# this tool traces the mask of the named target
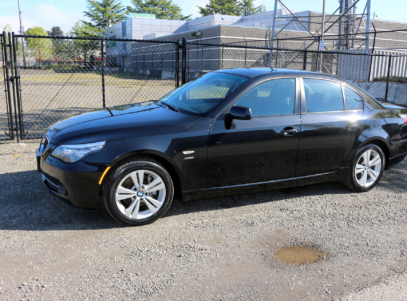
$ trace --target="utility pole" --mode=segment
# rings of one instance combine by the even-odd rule
[[[20,23],[20,34],[22,35],[24,34],[23,29],[22,22],[21,11],[20,4],[20,0],[18,0],[19,15]],[[24,38],[21,38],[22,47],[23,53],[23,63],[25,69],[26,67],[25,50],[24,39]]]
[[[324,48],[324,42],[323,40],[325,28],[325,6],[326,2],[327,1],[323,0],[322,21],[322,23],[321,34],[319,40],[319,44],[318,48],[319,50],[323,50]],[[319,71],[322,71],[323,59],[323,55],[324,54],[320,53],[319,58]]]
[[[367,0],[367,15],[366,30],[367,34],[366,35],[366,44],[365,48],[368,52],[369,51],[370,45],[370,23],[371,5],[371,0]]]
[[[342,45],[342,26],[342,18],[340,18],[339,21],[338,39],[338,43],[337,48],[340,49],[341,49]],[[343,12],[343,0],[340,0],[340,2],[339,15],[341,16]]]
[[[269,63],[271,69],[272,67],[272,57],[274,45],[273,40],[274,40],[275,32],[275,26],[277,14],[277,4],[278,0],[275,0],[273,16],[273,18],[272,33],[270,43],[270,48]]]
[[[347,12],[345,17],[345,27],[344,31],[345,37],[345,49],[349,49],[349,39],[350,27],[349,20],[346,18],[349,18],[349,12],[346,11],[348,11],[349,5],[349,1],[351,0],[345,0],[345,4],[344,11]]]

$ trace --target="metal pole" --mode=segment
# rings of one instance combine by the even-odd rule
[[[338,43],[337,48],[340,49],[341,49],[342,43],[342,36],[341,38],[342,32],[342,18],[340,18],[339,21],[338,39]],[[339,14],[341,15],[343,12],[343,0],[339,0],[340,2]]]
[[[7,47],[9,47],[7,44],[7,40],[5,31],[3,31],[3,37],[4,41],[3,46],[5,65],[5,69],[6,91],[8,99],[10,123],[10,129],[11,139],[14,139],[14,135],[12,109],[11,97],[10,88],[10,84],[8,66]]]
[[[182,85],[186,83],[186,64],[187,46],[187,42],[185,37],[183,37],[182,40],[182,60],[181,69],[182,67],[181,76],[181,83]]]
[[[175,67],[175,82],[176,80],[175,87],[178,88],[179,86],[179,47],[180,49],[179,44],[180,40],[178,38],[176,45],[176,49],[175,58],[176,62]]]
[[[245,69],[247,66],[247,41],[246,41],[245,56]]]
[[[307,68],[307,51],[304,51],[303,64],[303,70],[306,70]]]
[[[376,30],[374,24],[375,23],[372,23],[374,30],[374,37],[372,51],[371,55],[372,53],[370,64],[369,72],[368,81],[370,81],[372,66],[373,61],[374,57],[373,55],[374,55],[375,48],[376,34]]]
[[[326,2],[327,1],[323,0],[323,4],[322,19],[322,25],[321,34],[319,40],[319,44],[318,49],[321,50],[321,42],[323,47],[323,40],[325,25],[325,6]],[[323,60],[323,55],[324,54],[320,53],[319,58],[319,71],[322,71],[323,63],[322,58]]]
[[[10,49],[10,53],[11,71],[11,76],[12,88],[14,104],[15,121],[16,125],[16,134],[18,144],[20,142],[20,138],[18,132],[18,123],[17,110],[16,97],[14,79],[13,60],[13,51],[11,41],[12,41],[10,31],[8,34],[9,45],[8,46]]]
[[[277,6],[278,0],[275,0],[273,16],[273,18],[272,33],[270,41],[270,53],[269,58],[270,56],[269,63],[271,69],[272,67],[272,59],[274,44],[273,42],[275,34],[275,26],[277,14]]]
[[[388,95],[389,85],[390,77],[391,63],[392,57],[390,54],[388,64],[387,76],[386,83],[385,100],[387,103],[388,99]]]
[[[101,49],[102,63],[101,67],[102,83],[102,88],[103,104],[103,108],[107,107],[106,106],[105,99],[105,86],[104,69],[104,63],[105,65],[104,56],[104,41],[102,38],[101,43]]]
[[[15,96],[17,100],[18,120],[19,124],[20,139],[23,139],[24,134],[23,130],[22,119],[22,115],[23,111],[22,110],[22,106],[20,96],[20,82],[19,80],[20,78],[18,74],[17,62],[16,39],[14,36],[14,31],[12,34],[12,52],[14,67],[14,82]]]
[[[20,21],[20,34],[22,35],[24,34],[23,30],[22,21],[20,5],[20,0],[18,0],[19,17]],[[26,68],[26,64],[25,51],[24,38],[21,38],[22,45],[23,57],[23,62],[24,68]]]
[[[370,44],[370,22],[371,4],[371,0],[367,0],[367,15],[366,28],[366,32],[368,32],[366,36],[367,40],[366,41],[366,49],[369,50]],[[375,34],[376,36],[376,31]]]

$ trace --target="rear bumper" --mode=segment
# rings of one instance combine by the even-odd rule
[[[405,154],[389,159],[388,163],[387,161],[386,170],[387,170],[395,166],[400,163],[406,158],[407,154]]]
[[[37,151],[37,169],[41,175],[42,182],[50,192],[68,201],[73,205],[80,208],[97,209],[99,208],[99,203],[101,188],[98,182],[102,173],[100,170],[104,170],[103,166],[92,166],[81,161],[70,164],[65,163],[58,159],[49,156],[49,157],[45,159],[38,149]]]

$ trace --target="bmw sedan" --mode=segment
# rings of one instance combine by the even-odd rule
[[[377,185],[385,171],[405,159],[407,152],[407,111],[399,107],[385,107],[361,89],[341,79],[319,73],[282,69],[255,68],[222,70],[208,73],[189,82],[158,100],[102,109],[78,115],[56,123],[48,130],[37,151],[38,170],[46,187],[53,193],[81,208],[106,208],[113,218],[126,225],[144,225],[155,221],[166,213],[174,197],[183,201],[291,187],[338,180],[356,192],[366,192]]]

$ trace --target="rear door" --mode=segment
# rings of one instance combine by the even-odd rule
[[[342,164],[353,148],[360,134],[363,123],[363,102],[361,97],[357,92],[346,86],[334,80],[329,79],[304,77],[301,81],[302,92],[301,93],[301,116],[302,126],[301,128],[296,176],[304,176],[334,171],[340,168]]]
[[[210,130],[208,150],[208,187],[218,187],[263,182],[273,180],[295,177],[295,165],[297,157],[300,126],[299,94],[298,81],[295,77],[268,80],[260,83],[245,93],[236,101],[235,105],[249,107],[252,111],[252,120],[228,120],[226,112],[215,120]]]

